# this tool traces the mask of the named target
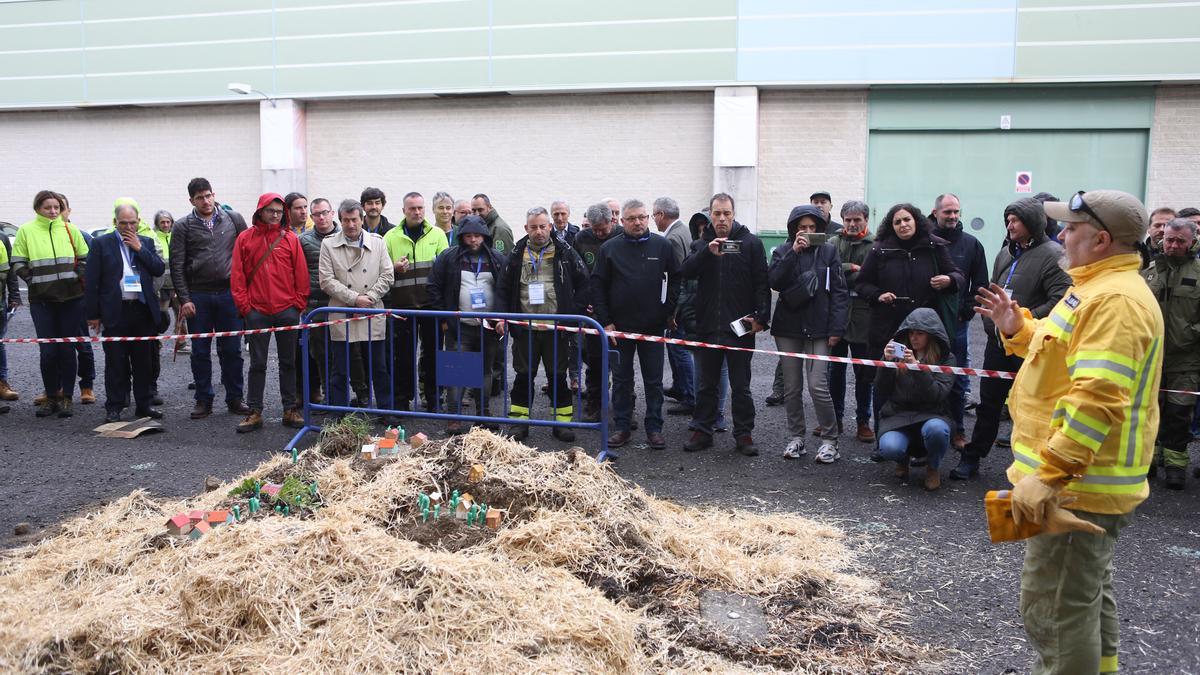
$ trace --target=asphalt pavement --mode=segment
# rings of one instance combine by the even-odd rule
[[[762,453],[753,459],[736,454],[728,434],[718,434],[715,448],[691,455],[680,450],[687,435],[685,417],[666,417],[668,450],[649,450],[639,429],[615,466],[618,472],[654,494],[686,503],[714,504],[757,511],[779,511],[830,520],[846,531],[850,545],[861,552],[857,572],[881,581],[884,593],[911,614],[910,634],[916,638],[960,653],[952,655],[952,670],[975,673],[1026,672],[1032,660],[1017,610],[1022,544],[990,545],[981,501],[986,490],[1008,486],[1002,473],[1011,455],[998,447],[986,461],[980,478],[965,483],[945,480],[941,492],[927,493],[919,485],[901,486],[893,478],[891,465],[870,462],[871,448],[854,440],[850,428],[841,440],[842,459],[833,465],[818,465],[811,459],[816,445],[810,439],[808,456],[798,460],[781,459],[787,437],[783,408],[759,405],[754,435]],[[219,387],[214,415],[201,421],[187,419],[193,403],[188,356],[173,360],[165,350],[161,381],[166,432],[131,440],[98,438],[92,430],[103,422],[103,377],[98,377],[98,405],[78,406],[72,419],[36,419],[32,400],[40,386],[36,345],[7,345],[11,383],[23,395],[1,419],[0,454],[5,469],[0,476],[0,546],[12,546],[31,539],[12,535],[18,521],[32,524],[35,534],[53,532],[54,524],[139,488],[172,499],[200,492],[209,474],[228,481],[282,450],[295,431],[282,427],[275,365],[269,370],[264,430],[242,435],[233,430],[240,418],[225,412]],[[1168,492],[1159,480],[1116,546],[1115,577],[1122,632],[1121,662],[1124,673],[1200,673],[1200,542],[1200,480],[1190,483],[1186,492]],[[755,356],[753,394],[760,403],[768,395],[775,357]],[[28,311],[22,308],[11,322],[8,337],[33,336]],[[528,443],[547,449],[566,448],[544,428],[534,428]],[[441,423],[416,421],[409,428],[441,437]],[[976,320],[972,334],[972,354],[982,355],[982,334]],[[595,434],[581,433],[577,445],[595,450]],[[759,336],[759,347],[774,348],[769,336]],[[96,348],[97,369],[103,371],[103,350]],[[950,454],[944,472],[958,460]],[[538,399],[544,416],[546,396]]]

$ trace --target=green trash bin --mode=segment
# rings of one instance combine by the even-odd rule
[[[787,232],[783,230],[760,230],[757,235],[763,243],[767,259],[770,260],[771,253],[777,246],[786,242],[788,237]]]

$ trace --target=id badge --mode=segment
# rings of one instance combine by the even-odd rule
[[[126,293],[140,293],[142,289],[139,275],[124,275],[122,282],[122,291]]]
[[[481,289],[475,289],[470,291],[470,301],[472,309],[486,309],[486,300],[484,291]]]
[[[529,301],[531,305],[537,305],[544,304],[545,300],[545,287],[544,282],[534,282],[529,284],[528,290],[529,292]]]

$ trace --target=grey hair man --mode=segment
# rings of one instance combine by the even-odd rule
[[[678,403],[667,408],[667,413],[674,415],[689,415],[693,412],[695,403],[694,361],[690,350],[678,345],[667,345],[667,357],[672,376],[672,386],[663,393]],[[688,226],[680,220],[680,208],[674,199],[665,196],[655,199],[652,216],[657,229],[671,245],[677,267],[680,271],[693,242]],[[682,282],[677,308],[694,298],[695,281]],[[668,337],[683,338],[684,333],[677,320],[668,333]]]
[[[869,223],[870,209],[863,201],[851,200],[844,203],[840,211],[842,229],[832,240],[837,252],[848,287],[853,290],[856,277],[874,243]],[[868,358],[867,337],[870,309],[869,303],[851,289],[847,325],[843,338],[831,351],[832,355],[842,357]],[[855,389],[855,409],[858,441],[867,443],[874,442],[875,438],[871,422],[871,402],[874,367],[854,365]],[[846,379],[846,363],[831,363],[830,368],[830,391],[838,424],[842,426],[845,409]]]
[[[569,222],[571,212],[568,203],[564,200],[556,200],[551,203],[550,213],[553,229],[553,234],[569,244],[573,245],[576,236],[580,230],[579,226],[573,224]]]
[[[581,230],[576,236],[573,246],[583,262],[589,275],[594,271],[601,247],[613,238],[621,234],[621,228],[612,226],[612,211],[606,203],[600,202],[587,207],[584,218],[592,227]],[[600,379],[601,351],[607,349],[596,336],[584,336],[586,371],[584,389],[587,393],[583,415],[584,421],[598,421],[601,401],[601,386],[608,387],[608,382],[601,383]],[[595,318],[594,308],[590,302],[582,309],[586,315]]]

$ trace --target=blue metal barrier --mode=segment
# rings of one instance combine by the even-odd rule
[[[354,413],[499,425],[503,424],[585,429],[599,431],[600,445],[597,461],[619,457],[608,448],[609,386],[609,354],[607,334],[598,322],[586,316],[550,314],[520,314],[426,310],[325,307],[312,310],[302,319],[305,325],[347,316],[365,316],[369,318],[344,324],[347,340],[358,323],[369,333],[376,321],[387,321],[385,335],[389,407],[379,406],[379,391],[376,386],[374,361],[379,350],[369,342],[348,343],[343,351],[347,401],[352,394],[351,344],[367,345],[363,359],[369,399],[358,407],[331,404],[334,387],[343,383],[334,383],[330,367],[331,349],[331,326],[323,328],[326,386],[324,403],[312,403],[310,395],[310,328],[303,329],[300,339],[300,365],[303,371],[304,425],[284,449],[289,453],[309,432],[319,432],[321,427],[312,423],[313,412]],[[583,333],[576,333],[575,356],[581,375],[578,390],[572,393],[572,420],[520,418],[462,414],[462,389],[479,389],[478,397],[486,401],[493,382],[483,380],[487,370],[487,344],[491,330],[482,326],[482,320],[548,324],[548,330],[558,336],[560,323],[598,330],[601,384],[599,422],[580,421],[585,390],[582,374]],[[419,339],[421,319],[433,321],[434,353],[432,399],[427,401],[430,410],[421,410],[420,358],[425,348],[414,348],[407,366],[412,374],[412,392],[397,392],[397,339],[404,336],[414,347]],[[509,410],[508,349],[513,326],[510,322],[496,344],[499,376],[503,385],[498,404]],[[443,322],[454,323],[455,345],[463,345],[463,330],[479,331],[479,352],[443,349]],[[443,387],[458,394],[446,403],[457,406],[457,412],[442,412],[440,400]],[[532,362],[534,334],[538,331],[526,326],[517,326],[526,342]],[[557,412],[558,379],[547,373],[551,394],[551,409]],[[401,409],[396,403],[398,393],[411,394],[412,410]],[[534,378],[530,377],[525,399],[532,408]],[[558,365],[558,339],[553,341],[552,363]],[[465,325],[463,319],[480,319],[479,325]],[[531,373],[537,369],[537,362],[530,364]]]

